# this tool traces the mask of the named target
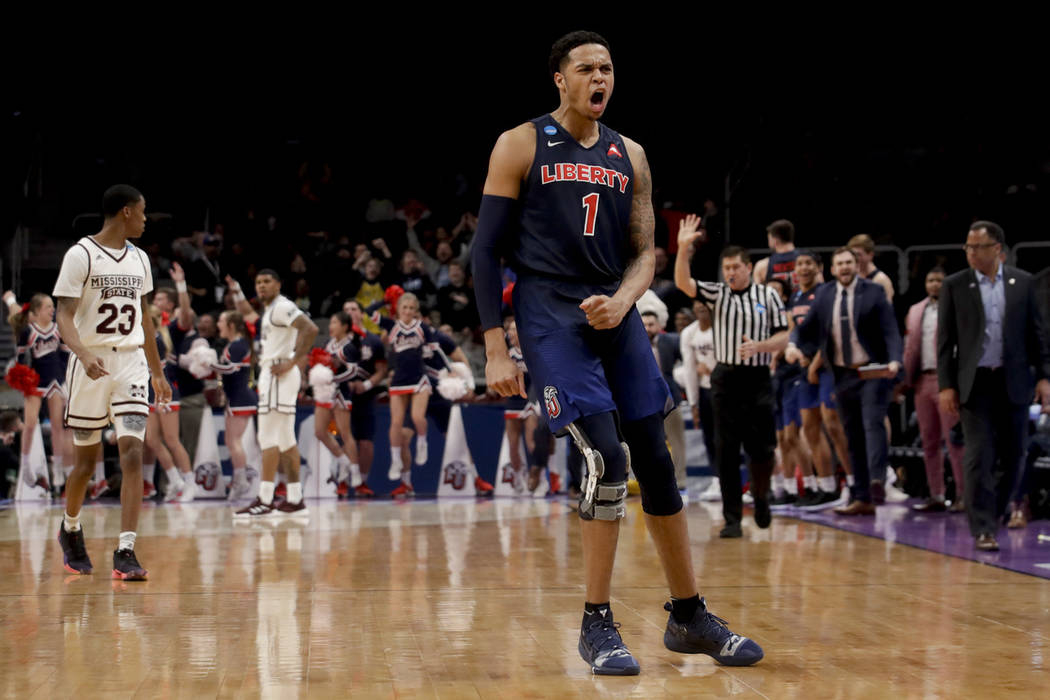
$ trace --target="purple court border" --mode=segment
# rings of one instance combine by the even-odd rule
[[[831,509],[815,512],[788,510],[775,514],[910,546],[1050,580],[1050,520],[1032,520],[1025,529],[1010,530],[1004,526],[995,534],[1001,550],[997,552],[981,552],[976,549],[974,537],[970,533],[966,513],[922,513],[912,510],[911,505],[922,502],[918,499],[910,499],[906,502],[885,504],[877,507],[876,517],[835,515]]]

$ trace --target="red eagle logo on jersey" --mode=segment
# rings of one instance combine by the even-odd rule
[[[622,158],[622,155],[615,143],[611,143],[608,150],[607,155],[610,156],[614,156],[618,158]]]
[[[555,419],[561,414],[561,407],[559,402],[557,389],[552,386],[545,386],[544,395],[548,416],[553,419]]]

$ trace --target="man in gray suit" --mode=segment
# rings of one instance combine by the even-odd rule
[[[969,268],[945,279],[938,307],[938,379],[942,412],[960,414],[966,441],[964,461],[966,473],[965,499],[971,532],[980,551],[998,551],[995,534],[1020,467],[1028,419],[1028,407],[1033,397],[1033,366],[1036,396],[1045,406],[1050,406],[1050,352],[1046,325],[1037,303],[1035,286],[1030,273],[1002,264],[1001,255],[1005,241],[1003,229],[991,221],[978,221],[971,225],[965,246]],[[993,469],[997,456],[1004,474],[997,493]]]

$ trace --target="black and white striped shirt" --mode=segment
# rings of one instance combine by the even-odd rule
[[[779,295],[772,289],[764,285],[752,284],[742,292],[733,292],[727,284],[696,281],[698,296],[712,311],[715,356],[718,363],[732,365],[755,366],[769,366],[772,361],[771,353],[759,353],[747,360],[740,359],[738,349],[744,336],[754,341],[763,341],[775,334],[788,328],[787,315]]]

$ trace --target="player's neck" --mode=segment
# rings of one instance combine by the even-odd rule
[[[574,111],[566,105],[562,105],[550,115],[582,146],[588,147],[597,141],[599,133],[598,121],[583,116]]]
[[[781,243],[777,242],[779,243],[774,244],[774,251],[777,253],[786,253],[791,252],[795,250],[795,245],[792,243]]]
[[[125,247],[127,238],[122,226],[116,222],[107,221],[99,232],[92,237],[95,242],[104,247],[115,249],[121,249]]]
[[[808,286],[804,286],[800,284],[800,289],[803,293],[807,293],[815,288],[818,284],[815,278]]]
[[[858,273],[864,277],[868,277],[876,268],[871,262],[858,266]]]

